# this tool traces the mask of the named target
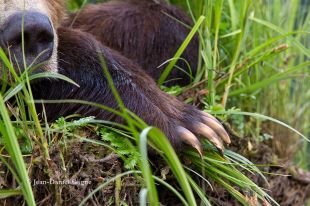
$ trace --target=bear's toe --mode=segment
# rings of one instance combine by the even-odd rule
[[[223,141],[228,144],[232,143],[228,134],[221,123],[214,117],[208,113],[199,111],[196,109],[191,108],[189,111],[185,112],[185,116],[182,122],[184,126],[178,126],[177,129],[178,136],[180,137],[183,142],[188,144],[195,148],[202,157],[203,153],[203,150],[198,136],[204,138],[205,138],[213,144],[222,155],[224,151]]]

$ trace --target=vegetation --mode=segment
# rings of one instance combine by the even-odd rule
[[[184,88],[176,87],[169,88],[161,87],[167,92],[177,95],[183,95],[187,103],[198,104],[205,110],[215,115],[225,122],[229,122],[232,128],[239,136],[250,137],[250,142],[260,143],[271,137],[273,148],[278,156],[294,158],[295,164],[304,169],[309,167],[309,148],[310,120],[310,20],[309,5],[299,0],[263,0],[255,1],[247,0],[241,1],[225,0],[171,0],[171,2],[187,10],[195,22],[192,32],[198,32],[200,39],[200,50],[199,71],[192,84]],[[107,178],[95,185],[81,201],[81,205],[91,200],[99,192],[111,185],[115,186],[115,194],[111,204],[120,205],[131,205],[119,196],[124,178],[129,176],[139,183],[139,205],[159,205],[160,195],[159,187],[163,187],[185,205],[197,205],[201,202],[205,205],[213,205],[213,200],[204,189],[210,185],[218,185],[228,191],[232,197],[244,205],[272,203],[278,205],[266,191],[252,180],[253,174],[268,181],[258,167],[243,156],[227,149],[222,157],[210,143],[204,142],[205,155],[201,158],[191,147],[184,151],[184,160],[189,159],[189,163],[180,160],[161,131],[147,125],[140,119],[125,108],[119,98],[120,113],[128,123],[123,125],[87,117],[72,121],[68,117],[64,117],[51,124],[39,120],[34,104],[29,82],[37,78],[52,77],[75,83],[62,75],[49,73],[31,74],[31,66],[19,77],[15,72],[7,56],[0,48],[0,58],[14,79],[14,84],[3,82],[0,97],[0,202],[9,198],[22,195],[27,205],[35,205],[32,183],[28,177],[37,178],[32,172],[33,168],[42,168],[46,178],[57,178],[53,158],[61,159],[58,162],[64,173],[68,172],[74,163],[67,162],[66,155],[71,145],[81,141],[86,145],[88,151],[98,159],[116,153],[122,160],[123,164],[114,177]],[[165,165],[158,171],[152,166],[155,160],[148,158],[148,145],[157,151]],[[56,203],[61,203],[61,185],[50,185]],[[74,11],[88,2],[86,1],[70,0],[67,7]],[[165,177],[167,171],[176,181],[177,185]],[[167,65],[167,74],[176,62],[172,60]],[[179,56],[188,43],[186,40],[175,57]],[[7,187],[1,182],[15,182]],[[165,81],[165,72],[158,83]],[[109,77],[108,73],[103,64],[103,72]],[[60,148],[56,158],[53,151]],[[111,88],[113,88],[113,81],[108,77]],[[194,95],[185,95],[189,91],[194,91]],[[118,96],[117,90],[112,89],[116,98]],[[249,145],[239,145],[239,147],[249,147]],[[61,100],[68,103],[72,100]],[[91,104],[81,101],[82,104]],[[105,152],[101,153],[103,147]]]

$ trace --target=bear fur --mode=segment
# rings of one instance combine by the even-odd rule
[[[62,24],[67,27],[70,26],[92,34],[103,44],[113,49],[118,51],[127,58],[134,61],[157,81],[167,65],[165,62],[173,57],[189,33],[193,23],[186,13],[180,9],[163,1],[141,0],[120,1],[114,0],[106,3],[95,5],[89,5],[82,9],[82,11],[68,16]],[[173,85],[178,84],[183,86],[189,84],[191,79],[189,73],[193,77],[195,76],[197,69],[199,44],[198,39],[198,35],[195,35],[176,64],[171,72],[166,85]]]
[[[79,87],[61,80],[46,78],[31,83],[34,99],[57,100],[72,99],[70,103],[45,104],[43,109],[41,104],[37,104],[37,108],[41,115],[45,115],[50,122],[62,116],[77,114],[85,116],[94,116],[99,119],[124,123],[124,119],[112,112],[108,107],[118,111],[119,107],[106,78],[102,66],[101,55],[105,62],[114,84],[126,108],[135,113],[148,124],[157,127],[163,131],[175,148],[180,148],[183,142],[189,143],[202,154],[202,148],[196,135],[202,135],[211,141],[219,150],[223,151],[222,139],[229,144],[229,138],[223,127],[216,118],[178,100],[174,97],[161,91],[154,81],[162,71],[156,68],[157,65],[173,56],[175,52],[186,36],[189,30],[163,15],[158,11],[163,11],[190,24],[184,13],[175,8],[164,3],[157,4],[150,0],[136,1],[131,0],[126,2],[114,1],[98,5],[100,9],[96,15],[88,12],[87,7],[82,14],[85,19],[92,19],[99,22],[105,19],[104,9],[109,8],[122,15],[114,17],[129,21],[125,24],[117,25],[117,20],[110,24],[97,25],[103,33],[99,33],[80,27],[75,29],[64,26],[57,28],[58,45],[54,47],[57,51],[58,72],[68,77],[77,83]],[[192,65],[196,65],[198,47],[198,43],[194,41],[184,56]],[[51,16],[51,20],[56,19],[53,15],[60,13],[59,8],[50,9],[46,16]],[[105,106],[79,104],[73,100],[82,100],[99,104]],[[110,33],[117,36],[106,38],[112,41],[110,45],[103,40],[105,35]],[[175,70],[171,76],[184,78]],[[143,35],[136,38],[136,31],[142,31]],[[138,18],[139,14],[146,18],[146,22]],[[83,22],[77,18],[81,25],[87,25],[88,21]],[[119,40],[121,48],[114,50]],[[113,24],[119,32],[114,32]],[[130,36],[126,36],[126,28]],[[145,56],[139,57],[140,52]],[[115,13],[111,13],[109,19]],[[126,27],[127,23],[132,26]],[[134,24],[138,27],[133,29]],[[149,16],[144,15],[149,12]],[[58,24],[53,21],[53,25]],[[62,4],[53,4],[59,6]],[[108,25],[113,27],[104,27]],[[159,24],[154,27],[155,23]]]
[[[171,142],[175,147],[179,147],[181,143],[177,130],[178,126],[183,126],[190,130],[194,130],[195,123],[203,122],[202,113],[194,107],[185,104],[176,99],[176,98],[165,93],[160,90],[153,79],[146,74],[139,66],[117,52],[103,45],[99,42],[91,35],[85,32],[66,28],[59,28],[57,32],[59,39],[59,46],[58,50],[59,62],[59,73],[68,77],[77,83],[79,87],[61,80],[49,79],[41,80],[31,85],[35,99],[53,100],[56,99],[75,99],[88,101],[98,103],[114,109],[119,109],[116,101],[105,77],[99,55],[105,59],[107,68],[113,80],[115,86],[120,95],[122,100],[127,108],[136,114],[148,124],[157,126],[166,134]],[[86,116],[94,116],[98,119],[108,120],[123,123],[123,119],[116,115],[106,110],[96,107],[70,103],[72,104],[45,104],[46,115],[49,121],[54,120],[59,117],[77,113]]]

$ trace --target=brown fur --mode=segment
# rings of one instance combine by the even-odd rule
[[[180,21],[187,25],[191,26],[192,22],[188,16],[181,10],[162,1],[141,0],[118,1],[114,0],[107,3],[96,5],[89,5],[80,12],[76,14],[71,14],[62,24],[68,26],[72,25],[73,27],[92,34],[101,42],[111,48],[115,49],[128,58],[136,62],[156,80],[158,79],[167,64],[163,66],[159,67],[162,63],[172,58],[185,39],[188,34],[191,30],[177,21]],[[198,59],[198,36],[195,36],[181,57],[186,60],[191,68],[193,75],[195,75]],[[175,67],[171,73],[169,80],[176,79],[175,81],[171,81],[169,85],[178,83],[183,85],[188,84],[190,79],[187,74]],[[183,60],[178,60],[177,65],[188,73],[190,73],[187,63]]]
[[[177,148],[182,144],[178,128],[183,127],[195,133],[195,127],[205,121],[204,114],[192,106],[184,104],[175,98],[161,91],[153,80],[158,78],[162,70],[155,67],[173,55],[190,30],[163,15],[162,10],[190,24],[191,23],[183,12],[176,8],[163,3],[157,4],[152,1],[138,1],[132,0],[127,2],[114,1],[94,7],[91,6],[83,11],[77,22],[80,24],[79,30],[67,28],[59,28],[55,38],[59,38],[57,53],[58,72],[68,77],[77,83],[80,87],[75,86],[64,81],[53,79],[42,79],[32,83],[33,94],[36,99],[60,100],[67,99],[83,100],[100,104],[118,110],[119,108],[103,72],[98,53],[104,57],[108,70],[112,77],[115,86],[122,100],[127,108],[136,114],[148,124],[160,128],[167,136],[173,145]],[[74,103],[68,104],[45,104],[46,117],[51,121],[63,116],[74,114],[80,114],[84,116],[95,116],[96,118],[124,123],[123,119],[106,109]],[[38,8],[49,9],[48,15],[56,26],[63,13],[63,2],[59,0],[55,1],[46,1],[46,5],[39,5]],[[196,65],[197,61],[198,44],[195,38],[184,56],[192,65]],[[185,83],[182,73],[174,71],[171,77],[182,77],[181,83]],[[42,113],[41,104],[38,104],[38,111]],[[95,37],[112,48],[112,49],[99,42]],[[152,75],[152,79],[140,66]]]
[[[108,69],[113,79],[114,84],[122,99],[126,107],[140,117],[147,123],[162,129],[175,147],[179,147],[181,143],[177,131],[177,126],[183,126],[193,131],[194,123],[202,121],[200,111],[179,101],[174,97],[162,92],[157,86],[153,79],[151,78],[133,62],[119,54],[119,53],[104,46],[94,39],[92,35],[76,30],[62,28],[58,29],[59,41],[59,48],[58,52],[59,60],[59,72],[67,76],[80,85],[80,88],[66,82],[46,79],[33,84],[33,93],[37,99],[77,99],[95,102],[118,110],[117,104],[104,75],[98,56],[98,52],[104,57]],[[49,120],[53,120],[59,117],[76,113],[88,116],[94,116],[99,119],[110,120],[123,123],[123,119],[105,110],[95,107],[77,104],[46,104],[45,107]]]
[[[65,1],[63,0],[44,0],[50,12],[49,14],[53,23],[55,27],[58,27],[59,24],[62,19],[64,18],[66,9],[65,8]]]

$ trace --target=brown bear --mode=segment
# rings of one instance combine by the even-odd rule
[[[57,79],[42,79],[31,84],[35,99],[77,99],[95,102],[115,109],[119,109],[104,74],[99,56],[105,59],[107,68],[112,77],[114,84],[127,108],[136,114],[146,122],[159,128],[165,133],[173,145],[177,148],[184,142],[191,144],[201,153],[202,151],[199,140],[195,135],[200,134],[208,139],[221,151],[223,150],[222,138],[226,143],[230,142],[229,137],[222,125],[214,117],[180,101],[160,90],[153,79],[149,76],[134,62],[100,43],[90,34],[79,30],[61,27],[55,31],[64,10],[62,1],[49,1],[29,0],[23,5],[19,5],[21,1],[7,0],[0,0],[0,44],[5,50],[8,55],[15,55],[17,61],[14,65],[21,64],[23,61],[21,53],[22,49],[20,38],[23,31],[25,42],[25,59],[27,64],[40,65],[39,72],[46,71],[56,71],[67,76],[77,83],[79,87]],[[99,119],[110,120],[118,122],[123,122],[122,118],[108,111],[98,107],[72,103],[70,104],[46,104],[45,108],[48,119],[53,120],[59,117],[77,113],[86,116],[94,116]],[[24,19],[23,29],[21,29],[22,19]],[[4,68],[0,65],[0,71]],[[39,55],[39,59],[34,57]]]
[[[88,5],[80,11],[70,15],[63,21],[63,25],[69,27],[77,28],[93,35],[101,42],[105,45],[118,51],[123,55],[139,64],[142,69],[143,69],[157,81],[167,65],[163,63],[174,57],[175,53],[184,41],[188,34],[193,23],[186,13],[174,6],[170,5],[163,0],[129,0],[125,1],[113,0],[108,2],[97,5]],[[177,65],[171,72],[166,85],[175,85],[173,84],[185,85],[190,82],[190,78],[195,76],[197,69],[199,44],[198,39],[198,35],[195,35],[183,53],[180,59],[176,64]]]

